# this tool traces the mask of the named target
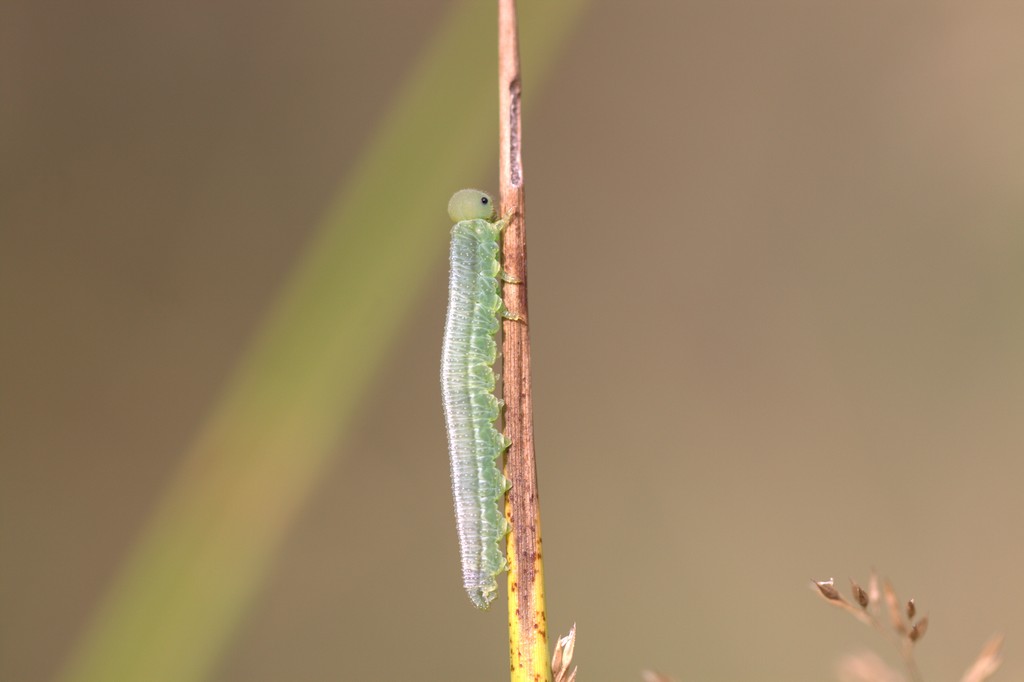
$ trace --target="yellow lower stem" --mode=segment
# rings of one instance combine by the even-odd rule
[[[529,557],[520,557],[517,551],[515,532],[508,534],[507,550],[508,568],[508,611],[511,682],[551,682],[551,674],[548,652],[547,625],[543,573],[543,561],[539,519],[535,518],[537,552]],[[511,523],[511,505],[506,501],[506,517]],[[526,560],[531,561],[529,567],[521,565]]]

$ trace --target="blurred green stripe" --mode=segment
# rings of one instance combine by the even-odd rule
[[[438,263],[423,254],[442,254],[447,235],[443,213],[448,196],[495,156],[497,122],[496,61],[496,13],[492,3],[468,0],[452,11],[416,65],[347,186],[327,212],[318,231],[173,479],[153,516],[59,678],[69,682],[190,682],[208,678],[264,579],[277,548],[339,440],[345,436],[355,409],[417,294],[416,286]],[[586,0],[536,1],[521,6],[521,36],[528,105],[544,72],[584,6]]]

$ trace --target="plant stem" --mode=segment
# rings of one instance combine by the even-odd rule
[[[499,0],[499,160],[502,215],[510,217],[503,236],[503,269],[516,283],[506,283],[503,289],[505,306],[516,319],[503,322],[503,395],[505,403],[505,432],[511,443],[506,455],[505,474],[511,484],[506,500],[505,514],[511,528],[507,545],[509,638],[512,682],[548,682],[552,678],[548,661],[547,628],[544,595],[539,504],[534,445],[527,294],[526,250],[524,220],[524,184],[521,154],[521,86],[515,0]]]

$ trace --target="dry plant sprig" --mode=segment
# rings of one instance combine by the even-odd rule
[[[918,613],[916,601],[910,598],[902,607],[893,587],[888,580],[881,580],[873,569],[868,589],[864,590],[854,580],[850,580],[854,603],[848,602],[835,587],[833,579],[813,582],[819,593],[827,602],[854,616],[858,620],[874,628],[895,644],[904,662],[911,680],[921,682],[922,678],[913,656],[915,643],[922,638],[928,629],[929,621],[927,616],[914,620]],[[900,678],[871,653],[845,658],[840,667],[840,675],[843,680],[890,680]],[[984,682],[996,672],[1002,662],[1001,649],[1003,641],[1002,635],[996,635],[986,643],[978,657],[962,678],[960,682]],[[883,625],[881,610],[883,601],[889,626]]]
[[[993,675],[998,669],[1002,662],[1001,650],[1004,637],[1000,634],[996,634],[985,644],[978,657],[962,678],[960,682],[983,682]]]
[[[575,682],[578,667],[574,667],[570,670],[572,663],[576,634],[576,624],[574,623],[568,635],[560,638],[556,641],[554,653],[552,659],[552,672],[554,682]]]
[[[855,580],[850,580],[854,603],[848,602],[837,590],[832,579],[824,581],[813,581],[820,595],[829,603],[851,614],[861,622],[873,627],[893,642],[902,657],[910,678],[915,682],[921,682],[922,678],[914,658],[914,644],[925,635],[929,622],[927,616],[914,621],[917,611],[916,602],[912,599],[905,603],[906,621],[903,615],[904,611],[893,587],[888,580],[879,580],[877,573],[873,570],[869,582],[869,589],[865,591]],[[883,600],[888,621],[888,628],[883,624],[880,613]]]

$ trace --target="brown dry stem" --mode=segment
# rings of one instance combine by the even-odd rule
[[[513,281],[504,283],[503,292],[504,304],[514,318],[503,321],[503,396],[505,404],[505,434],[511,444],[506,454],[505,474],[511,485],[506,500],[506,517],[510,525],[507,547],[508,571],[508,605],[511,678],[513,682],[547,682],[551,681],[548,652],[539,504],[534,445],[527,294],[526,244],[524,224],[524,182],[522,162],[521,88],[516,7],[514,0],[499,0],[499,180],[502,214],[510,217],[503,233],[503,268]]]

